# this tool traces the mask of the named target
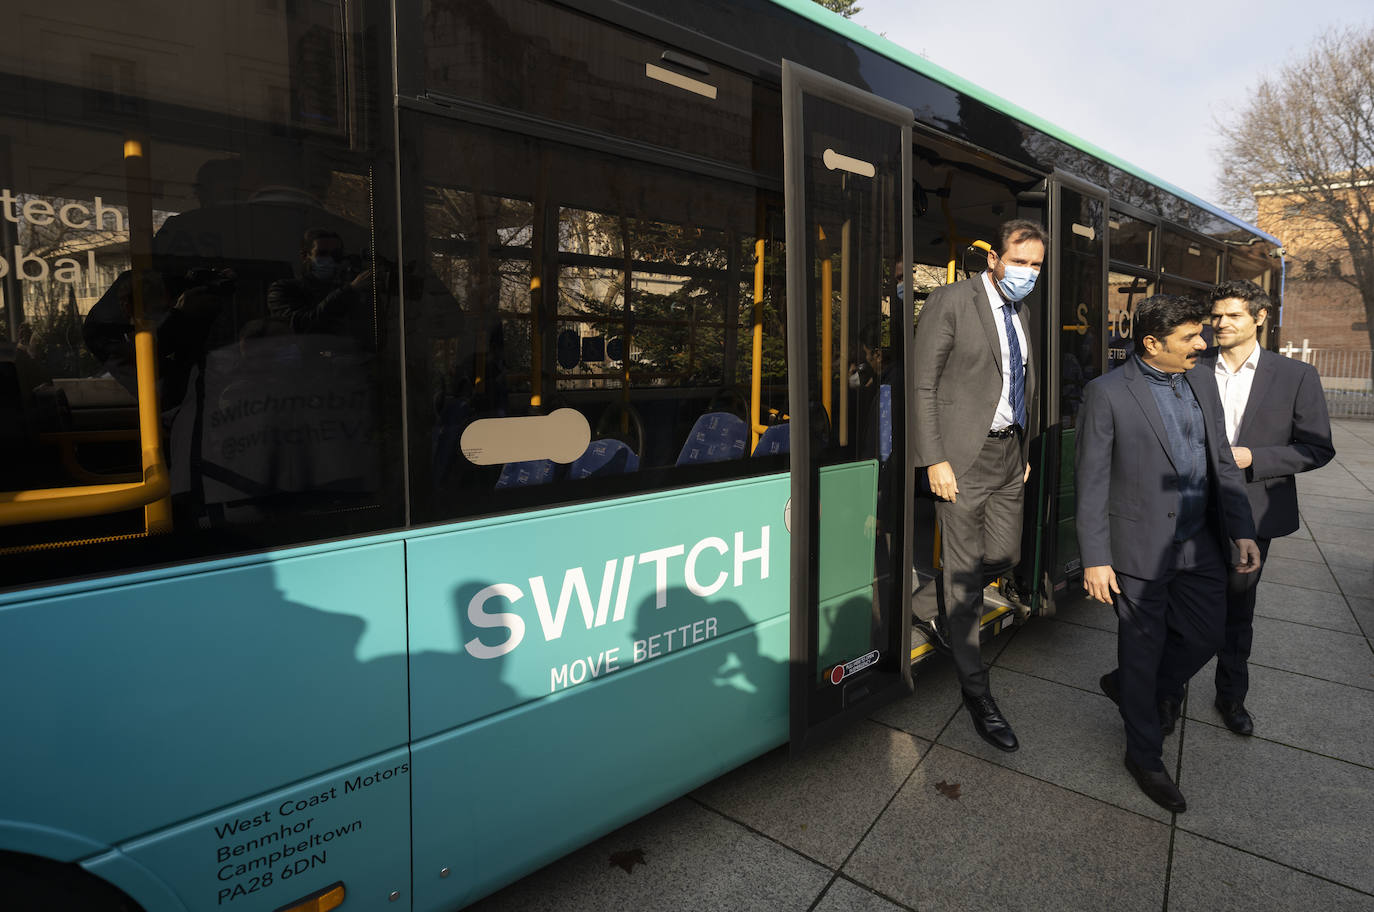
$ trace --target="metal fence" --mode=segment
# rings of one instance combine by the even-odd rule
[[[1301,347],[1290,342],[1279,350],[1281,354],[1302,360],[1314,366],[1320,375],[1330,415],[1334,418],[1374,418],[1374,386],[1371,382],[1372,353],[1369,349],[1352,351],[1310,348],[1305,339]]]

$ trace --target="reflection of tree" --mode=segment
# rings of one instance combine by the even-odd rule
[[[620,358],[607,355],[612,362],[628,357],[632,383],[637,386],[666,384],[719,385],[724,381],[724,358],[732,328],[737,350],[737,382],[747,379],[751,371],[753,291],[750,275],[754,257],[753,242],[720,229],[577,210],[564,210],[560,223],[560,246],[566,261],[560,277],[560,320],[583,323],[582,332],[631,342]],[[785,342],[774,302],[766,300],[764,316],[764,373],[782,374]],[[627,320],[625,289],[627,273],[630,281],[630,306]],[[732,308],[725,306],[733,294],[735,326],[728,326]]]
[[[848,19],[863,11],[863,8],[857,5],[858,0],[813,0],[819,5]]]
[[[1374,173],[1374,27],[1333,29],[1319,36],[1306,53],[1262,80],[1232,121],[1220,128],[1224,143],[1222,188],[1235,203],[1251,208],[1256,197],[1266,216],[1284,219],[1299,259],[1313,261],[1313,269],[1354,287],[1363,300],[1370,339],[1374,347],[1374,195],[1367,186]]]
[[[426,198],[425,217],[430,244],[429,270],[461,309],[464,321],[457,321],[458,313],[436,317],[437,327],[430,335],[437,354],[432,360],[432,388],[460,394],[466,391],[450,388],[474,382],[480,374],[493,368],[528,371],[531,361],[529,327],[535,207],[528,201],[440,187],[429,187]],[[480,361],[491,351],[493,336],[501,337],[500,365],[458,363],[474,345]]]
[[[1236,231],[1236,225],[1159,185],[1109,164],[1092,154],[1041,132],[1031,131],[1025,140],[1024,147],[1028,154],[1049,168],[1056,168],[1079,177],[1108,190],[1113,200],[1120,200],[1200,233],[1215,236]]]
[[[127,232],[100,227],[74,228],[60,218],[49,217],[47,224],[38,224],[30,218],[21,218],[17,225],[17,246],[24,252],[25,261],[10,264],[23,300],[22,311],[32,333],[28,351],[55,376],[78,376],[93,372],[99,364],[86,350],[82,337],[83,314],[117,273],[128,267]],[[78,201],[19,193],[14,206],[21,212],[29,202],[41,202],[48,210],[60,210],[65,204]],[[35,259],[43,262],[42,278],[35,278]],[[92,258],[98,263],[94,275],[88,267]],[[114,264],[109,263],[111,254],[116,257]]]

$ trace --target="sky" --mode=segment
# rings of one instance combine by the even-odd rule
[[[1304,53],[1318,34],[1335,25],[1374,26],[1374,10],[1367,0],[1318,0],[1308,3],[1280,3],[1275,0],[1149,0],[1130,4],[1105,0],[1043,0],[1039,4],[986,0],[976,4],[906,0],[860,0],[861,11],[852,20],[1000,97],[1019,106],[1134,165],[1205,200],[1219,204],[1217,152],[1222,142],[1215,123],[1231,119],[1260,79]]]

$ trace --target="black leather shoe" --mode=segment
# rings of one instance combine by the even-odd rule
[[[1177,701],[1166,698],[1159,701],[1158,712],[1162,735],[1166,737],[1172,733],[1181,714],[1181,704]]]
[[[1116,679],[1113,673],[1107,673],[1102,676],[1099,681],[1100,690],[1115,704],[1119,705],[1119,692]]]
[[[1186,811],[1186,800],[1171,778],[1165,770],[1153,771],[1144,770],[1127,755],[1124,762],[1126,768],[1131,774],[1144,794],[1158,805],[1171,812],[1180,813]]]
[[[923,634],[928,642],[938,653],[948,656],[952,655],[952,650],[943,627],[938,618],[933,618],[929,620],[921,620],[913,617],[913,629]]]
[[[1252,736],[1254,730],[1252,718],[1242,703],[1231,701],[1226,701],[1218,698],[1215,705],[1222,717],[1224,723],[1229,730],[1236,734],[1244,736]]]
[[[963,693],[963,702],[968,710],[975,729],[986,742],[1003,751],[1014,752],[1019,748],[1019,743],[1011,727],[1002,716],[991,695],[975,696]]]

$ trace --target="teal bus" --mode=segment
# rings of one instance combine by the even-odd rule
[[[932,579],[939,547],[930,503],[918,496],[908,404],[914,326],[928,291],[975,269],[999,222],[1019,215],[1047,224],[1053,241],[1031,308],[1041,376],[1023,558],[985,618],[987,635],[1053,608],[1078,571],[1070,455],[1082,384],[1125,358],[1134,303],[1151,292],[1203,290],[1221,278],[1251,278],[1278,295],[1282,262],[1277,240],[805,0],[149,0],[70,3],[12,9],[0,77],[0,893],[10,909],[193,910],[456,909],[770,749],[804,748],[911,688],[931,647],[911,629],[909,599]]]

